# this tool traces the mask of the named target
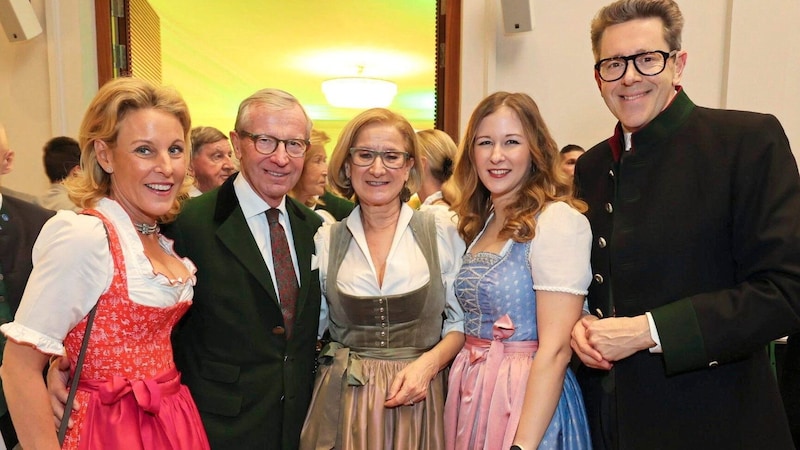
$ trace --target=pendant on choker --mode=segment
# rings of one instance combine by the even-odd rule
[[[146,236],[151,234],[158,233],[160,229],[157,223],[151,224],[153,225],[142,223],[134,223],[134,226],[137,232],[141,234]]]

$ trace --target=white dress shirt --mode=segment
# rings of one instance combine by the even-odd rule
[[[234,189],[246,221],[262,255],[269,271],[275,291],[279,293],[276,278],[272,253],[270,233],[265,211],[271,208],[253,189],[241,173],[234,181]],[[299,272],[293,236],[286,209],[286,195],[277,208],[280,212],[279,223],[283,226],[289,246],[293,265],[299,286]]]

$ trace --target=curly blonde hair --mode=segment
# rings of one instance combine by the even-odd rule
[[[70,199],[82,208],[93,208],[101,198],[110,196],[111,190],[111,175],[105,172],[97,160],[94,143],[98,141],[105,142],[109,148],[115,148],[121,123],[129,113],[142,109],[154,109],[176,116],[183,129],[185,142],[190,143],[191,120],[188,108],[181,96],[173,89],[155,85],[149,81],[132,78],[118,78],[110,81],[101,87],[87,109],[81,124],[78,139],[81,149],[81,175],[69,178],[65,183],[68,189]],[[174,202],[169,211],[157,220],[162,223],[174,220],[180,210],[181,200],[186,197],[192,182],[191,177],[185,177]],[[185,162],[187,169],[191,158],[186,154]]]
[[[522,122],[524,138],[529,144],[532,167],[525,176],[515,198],[506,208],[507,218],[500,232],[500,237],[520,242],[532,240],[535,234],[536,216],[549,202],[563,201],[582,213],[588,210],[585,203],[572,197],[572,188],[559,169],[560,160],[559,151],[533,99],[524,93],[496,92],[481,101],[472,114],[463,137],[453,176],[460,193],[452,208],[460,218],[458,226],[459,233],[466,242],[472,242],[482,229],[493,209],[491,194],[479,179],[475,164],[474,147],[477,130],[483,119],[503,107],[510,108]]]

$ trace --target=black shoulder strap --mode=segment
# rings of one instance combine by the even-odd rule
[[[80,352],[77,359],[76,366],[67,400],[65,406],[64,412],[58,432],[58,440],[60,445],[63,445],[74,400],[78,386],[79,380],[89,341],[90,334],[97,307],[96,303],[89,313]]]

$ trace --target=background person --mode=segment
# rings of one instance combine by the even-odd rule
[[[77,176],[80,172],[80,157],[81,153],[79,144],[75,139],[65,136],[59,136],[48,141],[45,145],[43,151],[43,160],[45,171],[51,183],[50,188],[42,195],[37,198],[36,203],[45,208],[56,211],[64,209],[78,212],[82,209],[70,200],[64,182],[67,178]]]
[[[3,159],[0,159],[0,176],[6,175],[12,171],[16,154],[14,150],[9,148],[6,146],[4,154],[0,155]],[[27,202],[35,204],[36,200],[35,196],[8,188],[4,186],[0,186],[0,194],[15,198]]]
[[[190,197],[196,197],[221,185],[236,171],[236,167],[230,143],[227,136],[219,130],[213,127],[202,126],[193,128],[191,132],[192,154],[189,172],[194,179],[194,185],[190,192]]]
[[[322,352],[312,401],[301,438],[301,449],[330,448],[345,449],[443,449],[444,370],[463,343],[463,317],[452,291],[452,281],[458,269],[464,246],[448,216],[414,211],[405,203],[419,184],[415,167],[417,149],[414,131],[406,119],[386,109],[374,108],[362,112],[346,125],[333,153],[329,171],[334,188],[348,196],[355,196],[357,207],[343,222],[321,228],[315,239],[328,326],[332,341]]]
[[[569,144],[560,149],[560,167],[562,171],[569,179],[571,183],[574,176],[575,165],[579,157],[582,156],[585,151],[582,147],[574,144]]]
[[[197,410],[175,367],[170,339],[172,327],[191,305],[195,268],[191,261],[177,257],[169,240],[159,234],[159,223],[173,219],[177,212],[189,159],[185,153],[191,123],[187,106],[177,93],[140,80],[124,78],[105,83],[89,106],[80,127],[83,172],[68,183],[71,198],[89,211],[85,215],[63,210],[45,224],[33,252],[34,267],[14,322],[0,326],[0,330],[8,339],[0,375],[23,448],[59,449],[46,388],[41,376],[49,355],[68,355],[75,366],[90,310],[97,307],[76,398],[82,407],[74,413],[74,426],[68,431],[63,448],[105,448],[148,449],[209,448]]]
[[[416,132],[419,149],[419,170],[421,181],[417,194],[421,202],[420,209],[424,209],[432,205],[437,205],[449,208],[455,196],[450,190],[444,189],[444,184],[452,177],[457,149],[456,145],[448,134],[440,130],[430,129]]]
[[[451,367],[445,416],[447,449],[589,449],[589,431],[581,394],[573,372],[567,368],[571,358],[570,331],[580,317],[591,274],[589,264],[591,231],[584,215],[585,204],[572,198],[570,187],[560,175],[558,150],[534,101],[527,94],[496,92],[479,103],[469,120],[454,177],[462,195],[454,207],[460,218],[458,231],[469,245],[454,288],[465,315],[466,343]]]
[[[576,164],[576,187],[589,206],[588,215],[594,234],[592,253],[593,280],[588,293],[589,308],[595,316],[585,316],[573,329],[573,347],[588,369],[579,373],[596,448],[643,449],[794,448],[766,349],[769,341],[800,329],[800,176],[786,136],[777,119],[770,115],[696,107],[680,84],[688,53],[681,48],[682,16],[677,4],[669,0],[622,0],[602,8],[594,18],[591,29],[596,81],[607,107],[619,121],[612,137],[589,150]]]
[[[333,223],[347,216],[352,210],[354,206],[353,202],[333,194],[327,189],[328,183],[328,173],[327,154],[324,145],[331,140],[324,131],[312,129],[309,148],[305,153],[303,171],[297,183],[289,193],[292,197],[313,210],[327,223]]]
[[[24,289],[32,268],[31,256],[34,243],[43,225],[55,213],[38,206],[0,192],[0,300],[0,325],[12,321],[20,303]],[[0,432],[2,439],[0,447],[13,448],[18,442],[4,396],[0,389]],[[11,170],[13,158],[4,126],[0,122],[0,178]],[[0,334],[0,358],[2,357],[6,340],[5,336]]]

